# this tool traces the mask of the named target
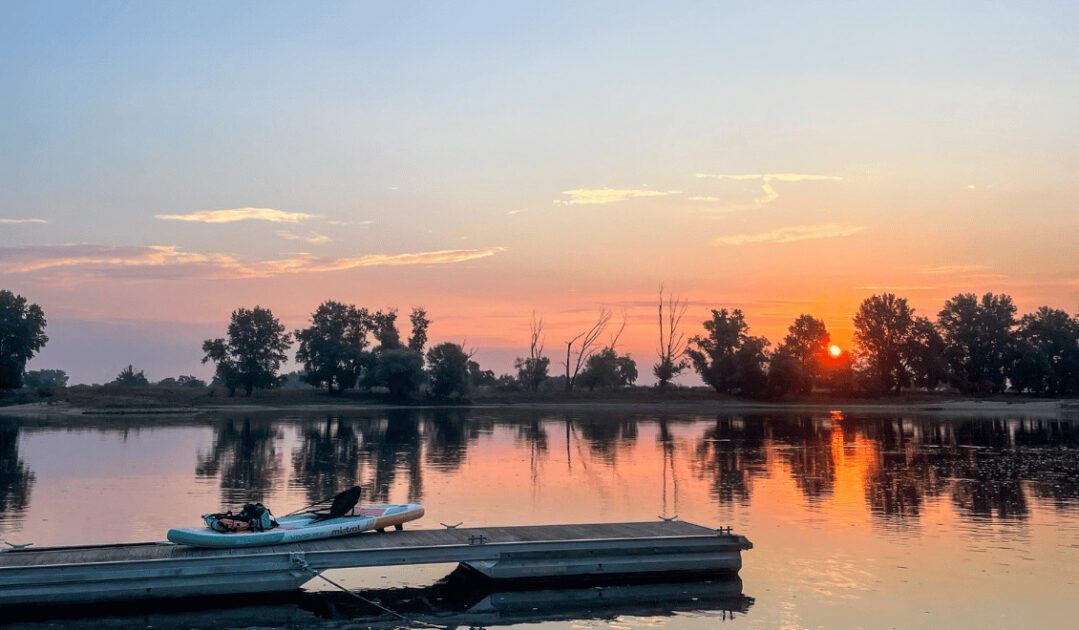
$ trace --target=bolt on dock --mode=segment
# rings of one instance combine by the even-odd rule
[[[469,528],[370,533],[298,543],[241,549],[205,549],[167,543],[143,543],[27,549],[0,553],[0,607],[51,604],[78,604],[145,599],[261,593],[294,590],[323,571],[331,569],[426,564],[459,563],[492,580],[524,582],[591,580],[627,577],[658,580],[678,575],[736,576],[741,567],[741,552],[752,548],[750,541],[727,528],[718,530],[680,521]]]

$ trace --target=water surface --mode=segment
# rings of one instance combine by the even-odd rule
[[[428,514],[418,526],[463,522],[468,526],[646,520],[666,515],[710,526],[732,526],[756,545],[746,553],[740,581],[509,593],[476,592],[454,581],[439,582],[453,567],[440,566],[335,572],[336,579],[413,616],[448,623],[482,626],[532,624],[552,628],[871,627],[1072,627],[1072,600],[1079,589],[1079,424],[1067,420],[938,418],[806,414],[722,415],[498,410],[402,411],[325,416],[277,414],[186,419],[107,417],[49,424],[0,418],[0,539],[46,545],[162,539],[168,526],[199,525],[199,514],[259,499],[280,515],[358,483],[372,502],[424,502]],[[85,625],[196,626],[231,618],[238,625],[283,626],[312,624],[392,627],[398,623],[314,583],[299,598],[232,611],[151,611],[132,616],[84,621]]]

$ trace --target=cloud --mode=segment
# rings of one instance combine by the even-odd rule
[[[506,215],[514,215],[521,214],[527,212],[528,212],[528,208],[522,208],[524,209],[520,209],[510,210],[505,212]]]
[[[687,197],[687,200],[692,201],[706,201],[711,202],[720,201],[720,197],[710,196],[693,196],[691,197]]]
[[[477,249],[456,249],[394,254],[371,254],[357,257],[335,258],[320,257],[309,253],[298,253],[282,259],[262,260],[245,260],[231,254],[187,252],[176,246],[169,245],[147,246],[107,246],[80,244],[0,248],[0,274],[21,274],[51,271],[78,271],[91,275],[127,274],[181,277],[230,278],[260,278],[292,274],[334,272],[365,267],[451,264],[490,257],[505,250],[501,247]]]
[[[363,220],[354,222],[335,220],[330,220],[326,222],[331,225],[340,226],[350,225],[369,226],[375,224],[375,220]]]
[[[568,196],[570,200],[556,200],[555,204],[566,205],[583,205],[606,204],[623,201],[634,198],[658,197],[670,195],[680,194],[680,191],[664,191],[644,189],[629,189],[596,188],[592,189],[575,189],[563,191],[562,195]]]
[[[938,289],[939,287],[935,285],[867,285],[865,286],[857,287],[860,289],[876,291],[911,291],[934,290]]]
[[[922,269],[923,273],[935,275],[968,274],[983,270],[987,267],[981,264],[965,264],[961,265],[951,265],[928,267]]]
[[[788,226],[765,232],[724,236],[716,239],[716,243],[722,245],[737,245],[763,243],[786,243],[806,240],[841,237],[853,235],[866,229],[862,226],[858,226],[834,224],[818,224],[816,225]]]
[[[47,220],[36,218],[24,218],[20,219],[4,218],[0,218],[0,225],[8,225],[31,224],[48,224]]]
[[[308,232],[305,234],[298,234],[282,230],[277,232],[277,235],[283,239],[295,241],[303,241],[309,244],[324,244],[332,240],[328,236],[312,231]]]
[[[695,177],[703,179],[731,180],[736,181],[752,181],[759,180],[761,184],[761,196],[754,199],[755,205],[762,205],[770,203],[779,198],[779,194],[770,183],[775,182],[833,181],[842,181],[843,177],[828,175],[823,175],[791,173],[734,174],[736,175],[724,174],[697,173]]]
[[[316,217],[312,214],[299,212],[287,212],[271,208],[235,208],[233,209],[209,210],[201,210],[185,214],[156,214],[156,218],[162,220],[209,223],[214,224],[228,223],[251,220],[265,221],[277,223],[297,223]]]

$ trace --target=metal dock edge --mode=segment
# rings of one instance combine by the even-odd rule
[[[152,543],[30,549],[0,554],[0,606],[90,603],[127,600],[253,593],[294,590],[310,579],[314,570],[418,564],[460,563],[494,580],[529,581],[611,578],[618,576],[657,579],[676,574],[736,575],[741,567],[741,551],[753,548],[745,537],[687,522],[655,522],[474,528],[371,533],[333,539],[246,549],[204,549],[161,543]]]

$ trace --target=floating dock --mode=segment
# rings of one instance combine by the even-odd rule
[[[658,580],[681,575],[736,576],[741,567],[741,552],[753,548],[746,537],[681,521],[472,528],[366,533],[347,537],[245,549],[203,549],[165,543],[145,543],[28,549],[0,553],[0,606],[20,606],[91,603],[179,597],[261,593],[294,590],[323,571],[331,569],[426,564],[459,563],[493,580],[535,583],[625,578]]]

